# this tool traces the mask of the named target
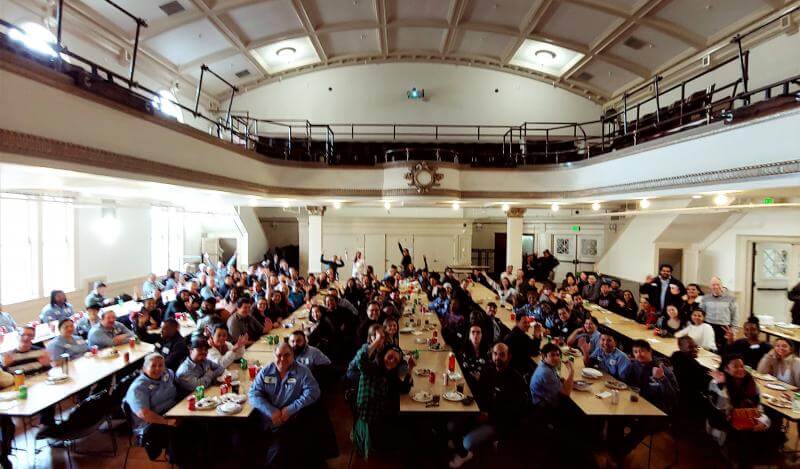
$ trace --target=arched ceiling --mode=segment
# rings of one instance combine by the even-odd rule
[[[236,85],[247,89],[288,76],[341,65],[412,61],[464,64],[524,75],[567,89],[602,103],[623,89],[644,80],[726,38],[738,30],[794,2],[790,0],[114,0],[119,5],[149,22],[139,41],[144,51],[189,80],[198,78],[203,63]],[[103,0],[66,0],[69,14],[81,15],[132,44],[135,31],[134,23]],[[203,88],[218,96],[227,90],[223,84],[210,79]]]

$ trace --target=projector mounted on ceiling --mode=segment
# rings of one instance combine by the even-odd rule
[[[407,98],[411,100],[419,100],[421,101],[425,99],[425,94],[424,89],[418,89],[415,87],[411,88],[413,89],[407,91]]]

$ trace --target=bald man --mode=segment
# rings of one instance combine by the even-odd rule
[[[473,449],[484,444],[501,440],[507,437],[517,435],[521,427],[522,419],[528,412],[530,400],[527,386],[521,374],[511,366],[511,352],[505,343],[496,343],[492,349],[492,366],[485,367],[478,381],[478,391],[475,396],[482,411],[478,417],[473,429],[466,434],[461,441],[456,441],[455,455],[449,467],[460,467],[467,461],[473,458]]]
[[[706,314],[705,322],[711,325],[714,330],[715,340],[716,346],[718,351],[723,352],[727,344],[725,336],[725,327],[737,327],[739,323],[739,317],[738,308],[734,296],[727,291],[723,286],[721,280],[717,277],[712,277],[710,281],[710,294],[704,295],[700,298],[700,307]]]

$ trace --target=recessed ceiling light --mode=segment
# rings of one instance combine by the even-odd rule
[[[503,203],[501,209],[502,207],[502,211],[507,212],[510,210],[510,205],[506,203]]]
[[[692,195],[692,198],[695,199],[700,199],[704,196],[700,195]]]
[[[281,203],[283,208],[289,208],[290,205],[288,200],[283,200]]]
[[[386,210],[390,210],[391,208],[391,202],[389,201],[385,201],[384,203],[384,207]]]
[[[558,212],[560,207],[558,203],[552,203],[551,206],[551,211],[556,212]]]
[[[297,51],[294,47],[284,47],[277,50],[276,53],[277,56],[283,58],[288,59],[294,56]]]
[[[642,209],[646,209],[650,207],[650,201],[646,198],[640,200],[639,204]]]
[[[456,201],[452,203],[452,209],[455,210],[459,210],[460,206],[460,203]]]
[[[341,208],[342,204],[340,201],[334,201],[333,204],[334,209],[338,210],[339,209]]]
[[[719,194],[715,196],[714,201],[715,205],[720,206],[725,206],[731,203],[732,199],[732,198],[727,196],[724,194]]]
[[[596,202],[592,203],[591,207],[593,211],[599,211],[601,207],[601,205],[599,202]]]
[[[541,62],[546,63],[552,63],[556,58],[556,53],[552,51],[543,49],[538,49],[534,54],[537,59]]]

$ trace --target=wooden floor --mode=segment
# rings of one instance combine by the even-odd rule
[[[722,458],[718,445],[703,434],[683,435],[676,440],[670,433],[665,432],[655,435],[655,444],[651,456],[650,468],[676,467],[681,468],[725,468],[732,466]],[[349,438],[352,418],[340,392],[329,393],[327,405],[336,428],[340,457],[326,461],[329,468],[400,468],[404,465],[396,461],[384,461],[371,459],[367,462],[354,455],[351,462],[351,444]],[[11,460],[15,468],[41,467],[42,468],[70,468],[64,448],[49,448],[44,441],[38,441],[37,446],[40,450],[34,458],[31,450],[37,429],[29,429],[26,435],[22,430],[21,421],[16,421],[19,430],[14,444],[18,449],[12,452]],[[543,462],[533,451],[526,457],[523,453],[509,463],[491,447],[463,467],[467,468],[490,467],[565,467],[556,461],[552,463]],[[128,433],[123,424],[115,433],[118,449],[117,456],[79,455],[73,454],[73,468],[122,468],[128,446]],[[98,432],[77,443],[77,451],[110,451],[111,444],[109,432]],[[170,468],[168,463],[150,461],[143,449],[134,447],[130,451],[127,467],[132,469],[143,468]],[[428,455],[423,463],[414,465],[414,469],[433,468],[446,468],[450,455],[447,449],[443,448],[435,454]],[[640,444],[626,459],[624,468],[648,468],[648,448]],[[800,463],[795,463],[792,455],[779,454],[756,467],[800,467]],[[607,452],[602,448],[593,448],[591,452],[597,467],[606,467]],[[796,443],[796,426],[792,424],[789,430],[790,439],[786,446],[787,451],[793,448]],[[223,467],[228,468],[241,466],[228,461],[217,465],[211,464],[202,467]],[[674,464],[676,443],[678,448],[678,463]],[[526,452],[528,448],[519,448],[519,452]]]

